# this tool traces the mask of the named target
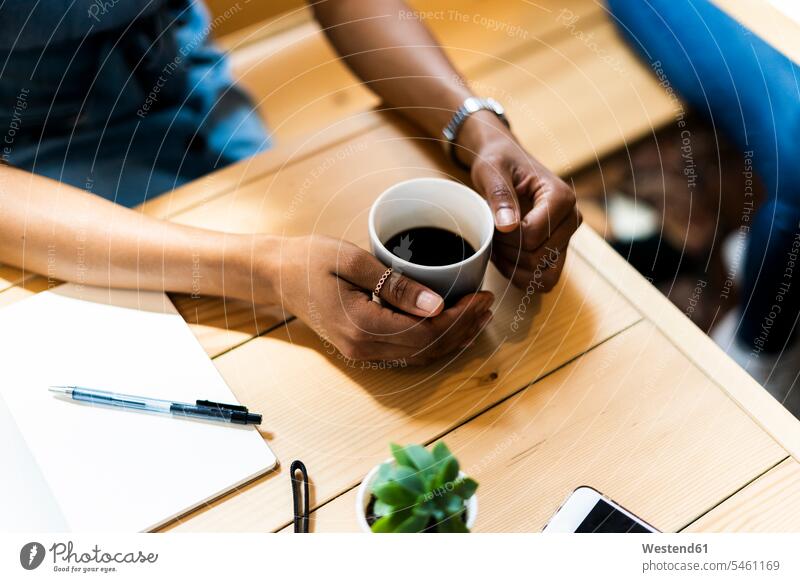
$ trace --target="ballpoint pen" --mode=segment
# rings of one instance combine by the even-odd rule
[[[198,400],[193,404],[115,393],[107,391],[84,388],[73,386],[52,386],[48,389],[54,393],[77,401],[93,404],[132,409],[175,416],[189,417],[238,424],[260,424],[262,420],[262,414],[252,413],[244,406],[218,403],[206,400]]]

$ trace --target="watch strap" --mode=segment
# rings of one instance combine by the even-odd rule
[[[455,164],[465,170],[469,170],[471,168],[457,157],[457,146],[456,141],[463,125],[470,116],[479,111],[485,110],[493,112],[508,128],[510,126],[503,107],[500,103],[491,98],[468,97],[458,108],[448,124],[445,127],[442,132],[444,139],[443,145],[448,155]]]

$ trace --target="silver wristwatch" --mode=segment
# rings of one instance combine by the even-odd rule
[[[505,115],[505,110],[501,104],[492,98],[488,98],[468,97],[457,110],[452,118],[442,132],[444,137],[443,146],[446,152],[455,164],[464,169],[469,169],[469,166],[460,160],[457,155],[457,151],[456,140],[463,125],[470,115],[482,110],[487,110],[493,112],[507,127],[511,127]]]

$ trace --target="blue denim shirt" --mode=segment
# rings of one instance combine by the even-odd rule
[[[233,83],[224,55],[208,41],[214,26],[203,4],[196,0],[6,0],[0,6],[0,125],[3,161],[88,190],[130,207],[212,170],[257,153],[269,146],[267,133],[250,101]]]

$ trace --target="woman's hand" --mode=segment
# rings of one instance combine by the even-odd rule
[[[323,236],[303,236],[282,239],[270,253],[272,259],[266,259],[265,268],[270,271],[273,298],[306,323],[325,340],[334,345],[345,357],[356,360],[403,360],[409,364],[427,364],[471,343],[490,320],[493,295],[487,291],[465,296],[453,307],[445,310],[442,298],[427,287],[394,272],[383,286],[380,296],[384,304],[390,304],[393,308],[372,301],[372,291],[387,268],[372,255],[351,243]]]
[[[493,211],[496,229],[493,245],[493,261],[500,271],[518,287],[525,287],[532,284],[543,292],[549,291],[556,283],[562,271],[570,238],[582,221],[573,190],[563,181],[526,152],[509,131],[490,112],[479,112],[466,122],[463,143],[459,156],[471,163],[471,178],[476,188],[485,196]]]
[[[472,167],[473,182],[489,201],[495,211],[497,232],[494,248],[494,261],[500,270],[518,286],[527,286],[532,282],[538,289],[549,290],[556,282],[563,267],[568,240],[582,220],[575,206],[575,196],[570,188],[525,152],[505,126],[492,111],[477,111],[466,120],[458,134],[459,158]],[[403,114],[426,131],[433,139],[442,139],[442,130],[465,99],[474,95],[419,18],[407,18],[413,12],[404,0],[383,0],[379,2],[314,2],[314,13],[338,53],[371,90],[375,91],[388,107]]]

